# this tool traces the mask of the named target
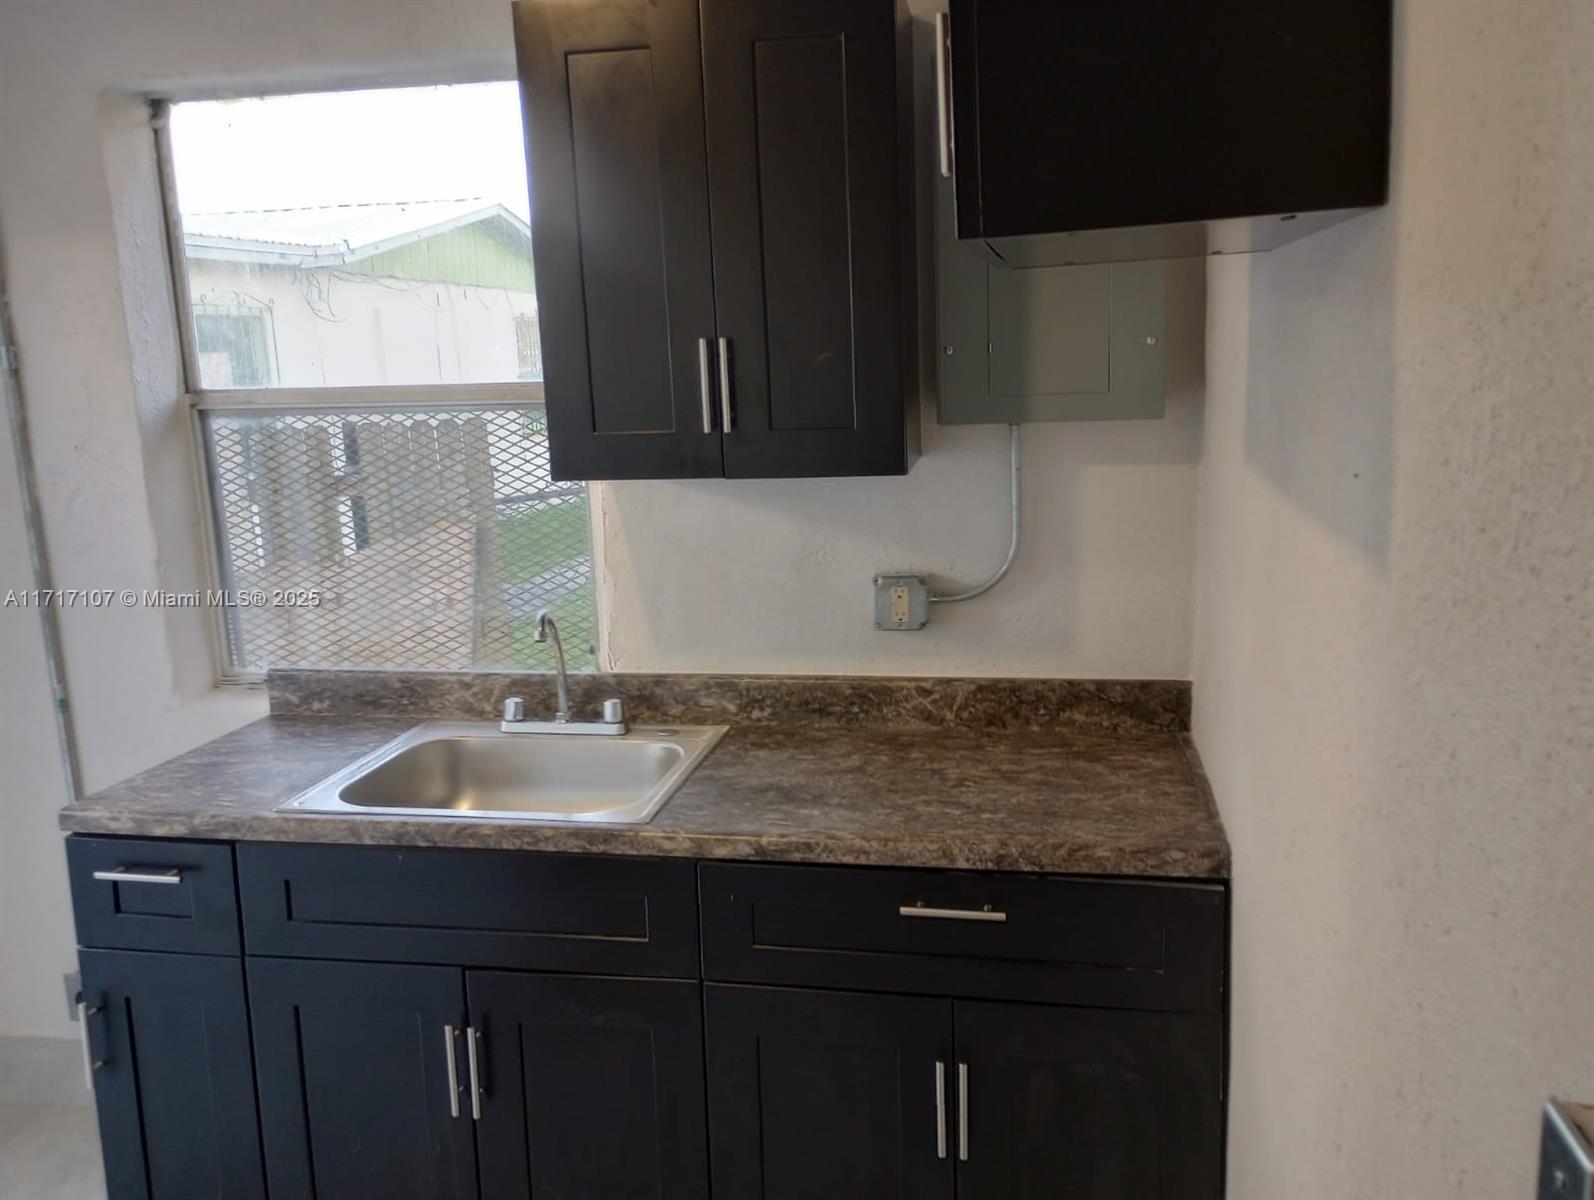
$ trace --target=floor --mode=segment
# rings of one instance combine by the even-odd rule
[[[95,1117],[92,1107],[85,1104],[0,1102],[0,1200],[105,1200],[106,1192],[100,1158]]]

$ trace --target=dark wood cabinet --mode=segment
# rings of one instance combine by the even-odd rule
[[[699,347],[712,348],[715,325],[697,0],[599,0],[580,4],[537,1],[515,4],[516,39],[527,131],[527,159],[533,199],[533,240],[552,470],[556,479],[717,477],[723,473],[721,441],[712,409],[705,415]]]
[[[959,1001],[954,1003],[958,1121],[958,1195],[963,1200],[1124,1200],[1189,1200],[1221,1196],[1222,1108],[1221,1033],[1216,1018],[1175,1014]]]
[[[726,407],[725,475],[735,477],[898,473],[907,469],[903,399],[912,375],[914,227],[907,189],[912,173],[911,143],[899,148],[899,87],[912,70],[906,59],[898,67],[900,14],[889,0],[703,0],[702,15],[717,326],[729,349],[732,392]]]
[[[264,1200],[265,1189],[242,970],[237,959],[191,955],[86,949],[80,951],[84,1029],[91,1058],[109,1200]]]
[[[955,1194],[944,1086],[952,1055],[949,1003],[927,998],[709,984],[704,994],[715,1195],[751,1200],[930,1200]]]
[[[903,473],[916,449],[916,328],[910,37],[906,7],[897,0],[517,0],[514,17],[527,132],[536,267],[553,474],[557,478],[772,477]]]
[[[712,984],[705,991],[714,1185],[723,1194],[764,1200],[956,1196],[961,1200],[1214,1200],[1221,1195],[1222,1115],[1221,1031],[1218,1017]]]
[[[478,1133],[482,1200],[593,1200],[705,1200],[709,1193],[700,988],[696,982],[471,972],[467,976],[471,1025],[481,1039],[483,1096]]]
[[[477,1194],[474,1129],[465,1092],[465,1007],[462,971],[452,968],[251,958],[247,964],[265,1151],[272,1195],[310,1200],[469,1200]]]
[[[1390,144],[1392,0],[1228,0],[1224,3],[1158,0],[1065,5],[1053,0],[951,0],[950,53],[958,235],[984,244],[998,261],[1017,266],[1117,261],[1260,249],[1280,244],[1386,201]]]
[[[245,956],[88,947],[79,952],[111,1200],[518,1200],[702,1200],[951,1200],[1215,1200],[1222,1194],[1227,892],[1221,885],[911,869],[799,866],[433,849],[129,841],[75,838],[69,859],[82,936],[144,944],[162,908],[178,941],[243,948]]]

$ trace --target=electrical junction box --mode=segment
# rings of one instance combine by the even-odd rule
[[[874,577],[875,601],[875,628],[879,630],[909,631],[923,629],[929,620],[929,589],[927,579],[922,575],[882,573]]]

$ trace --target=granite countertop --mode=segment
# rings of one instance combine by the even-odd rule
[[[72,805],[61,812],[61,827],[69,832],[142,836],[486,848],[707,858],[1193,878],[1226,878],[1230,854],[1212,797],[1177,710],[1155,706],[1149,719],[1103,717],[1104,709],[1058,702],[1030,727],[999,727],[968,714],[1006,711],[975,684],[951,706],[914,701],[912,718],[884,703],[878,724],[780,723],[774,706],[749,704],[716,749],[647,825],[623,826],[438,817],[344,816],[273,812],[276,806],[427,718],[459,718],[463,706],[481,715],[480,695],[463,705],[444,677],[429,677],[400,704],[382,684],[391,715],[372,715],[352,694],[346,674],[330,689],[342,698],[329,705],[325,692],[305,693],[300,673],[273,685],[274,714]],[[587,686],[624,691],[638,725],[660,722],[658,677],[608,677]],[[673,690],[668,703],[679,723],[697,723],[721,698],[683,703]],[[850,694],[849,722],[865,721],[871,697]],[[748,680],[736,680],[738,705],[749,702]],[[517,686],[497,676],[492,689]]]

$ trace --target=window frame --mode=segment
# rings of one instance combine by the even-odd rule
[[[205,389],[202,380],[171,139],[170,112],[173,104],[209,96],[152,97],[150,108],[168,273],[171,281],[185,413],[204,545],[202,588],[211,594],[221,590],[225,576],[216,507],[218,493],[205,440],[205,413],[320,412],[363,412],[417,408],[464,412],[509,406],[546,411],[544,385],[540,380],[469,384],[394,384],[350,387]],[[234,668],[225,607],[204,605],[216,685],[257,688],[265,683],[265,673]],[[297,87],[249,93],[265,96],[367,89]],[[368,87],[397,88],[443,86],[437,81],[389,81]],[[449,84],[508,82],[502,78],[454,79]]]

